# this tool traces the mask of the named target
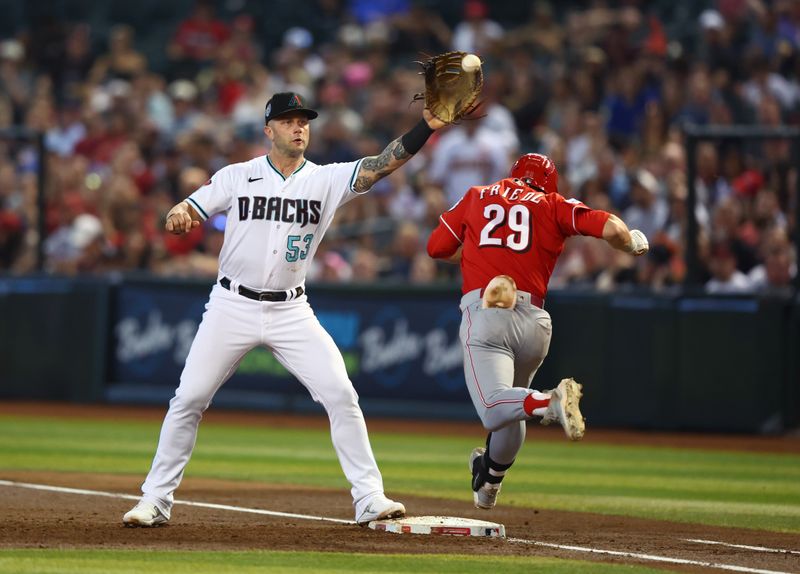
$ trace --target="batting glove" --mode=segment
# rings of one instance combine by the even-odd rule
[[[637,256],[645,254],[649,251],[649,244],[645,235],[639,230],[634,229],[630,231],[631,244],[629,252]]]

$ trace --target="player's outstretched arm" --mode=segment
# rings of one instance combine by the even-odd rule
[[[640,230],[629,230],[626,224],[612,213],[604,225],[602,237],[613,247],[619,250],[636,255],[642,255],[648,252],[649,248],[649,244],[645,235]]]
[[[165,228],[169,232],[178,235],[186,233],[190,231],[194,228],[200,226],[200,216],[188,202],[184,201],[175,205],[167,214]]]
[[[408,132],[399,138],[393,141],[377,156],[370,156],[363,159],[354,186],[356,192],[364,192],[368,190],[379,180],[393,172],[407,162],[414,154],[418,152],[433,132],[446,124],[432,115],[426,108],[423,112],[423,119]]]

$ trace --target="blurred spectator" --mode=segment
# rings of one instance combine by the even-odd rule
[[[381,21],[386,20],[395,15],[407,13],[409,9],[410,0],[348,0],[349,8],[350,12],[355,18],[358,23],[363,25],[372,23],[376,21]]]
[[[20,250],[23,239],[23,223],[21,217],[13,211],[0,209],[0,268],[11,268]]]
[[[198,90],[194,83],[188,80],[177,80],[170,84],[167,91],[172,100],[173,110],[172,122],[166,134],[167,138],[173,142],[196,128],[201,119],[201,115],[199,111],[195,106],[195,101],[198,95]]]
[[[413,262],[418,254],[426,255],[423,248],[423,240],[421,236],[419,227],[416,224],[406,221],[399,224],[395,232],[390,253],[390,261],[388,269],[384,272],[384,277],[388,279],[400,281],[405,281],[410,279],[412,270]]]
[[[726,294],[745,293],[751,291],[753,286],[749,278],[737,268],[737,262],[734,253],[728,244],[724,242],[717,242],[711,249],[709,266],[712,276],[705,286],[706,292],[713,294]]]
[[[604,103],[606,111],[608,136],[613,141],[629,142],[644,128],[644,120],[648,102],[655,98],[655,94],[648,91],[641,74],[641,67],[631,66],[616,71],[612,76],[613,86]]]
[[[764,236],[762,243],[761,253],[763,262],[752,269],[748,275],[753,288],[758,291],[776,294],[784,293],[791,293],[792,282],[797,274],[796,254],[784,230],[778,228],[774,228]]]
[[[358,248],[353,255],[351,264],[352,272],[352,278],[353,282],[372,283],[379,278],[380,264],[378,256],[372,250],[364,248]]]
[[[204,227],[198,227],[183,235],[176,235],[167,232],[163,229],[163,225],[159,225],[159,229],[165,249],[168,254],[180,256],[188,254],[200,245],[203,240]],[[207,182],[209,177],[209,171],[196,167],[187,167],[180,171],[178,183],[178,201],[181,201]],[[161,215],[166,216],[166,211]]]
[[[405,170],[376,184],[371,201],[350,203],[339,212],[326,246],[331,254],[321,272],[329,281],[454,278],[455,267],[416,261],[409,225],[423,238],[437,223],[438,214],[450,207],[473,182],[498,180],[521,151],[547,152],[561,169],[563,195],[624,214],[651,237],[651,254],[637,262],[577,243],[568,246],[552,283],[613,290],[632,283],[663,289],[682,281],[687,236],[687,158],[681,131],[684,123],[733,125],[796,126],[800,121],[800,14],[792,2],[708,2],[692,7],[642,2],[563,4],[532,0],[527,13],[479,0],[453,4],[412,0],[317,0],[303,11],[278,3],[196,1],[189,15],[177,4],[165,3],[157,26],[111,23],[108,10],[81,11],[93,1],[77,5],[69,23],[46,11],[30,28],[0,39],[0,128],[18,126],[46,132],[48,268],[66,271],[143,269],[165,273],[214,273],[205,263],[221,230],[209,222],[181,244],[162,234],[164,212],[224,164],[245,161],[269,149],[262,132],[264,105],[271,92],[293,89],[308,97],[320,110],[318,135],[307,152],[314,161],[329,163],[379,153],[377,143],[411,127],[419,110],[408,101],[422,86],[414,60],[452,47],[478,53],[484,61],[485,84],[479,116],[436,134]],[[788,140],[709,141],[698,144],[696,160],[701,274],[723,277],[727,262],[722,244],[733,253],[737,268],[759,289],[781,288],[795,273],[795,181],[799,176]],[[0,138],[0,271],[24,272],[34,265],[38,218],[36,170],[41,161],[31,140]],[[77,216],[93,215],[103,224],[102,238],[88,243],[87,257],[58,260]],[[734,272],[723,284],[741,282]]]
[[[74,101],[69,104],[65,105],[59,110],[57,122],[46,134],[46,141],[47,149],[61,156],[66,157],[73,155],[77,144],[86,136],[86,128],[81,120],[81,109]]]
[[[435,281],[437,277],[437,266],[435,261],[425,253],[417,253],[412,260],[408,279],[411,284],[428,284]]]
[[[172,62],[172,76],[178,78],[194,78],[204,65],[209,64],[220,47],[228,38],[230,33],[227,25],[215,16],[214,4],[213,0],[196,0],[192,14],[185,20],[180,23],[173,38],[170,43],[167,51]]]
[[[156,266],[156,272],[165,275],[188,277],[199,277],[216,278],[218,274],[218,263],[224,237],[226,218],[225,214],[217,214],[204,223],[202,233],[198,234],[202,239],[198,250],[188,252],[180,256],[160,261]]]
[[[59,65],[57,73],[53,76],[54,88],[54,93],[58,101],[66,103],[80,101],[84,94],[84,84],[94,66],[95,57],[91,49],[90,26],[84,23],[79,23],[72,26],[66,38],[62,60]]]
[[[685,271],[683,260],[679,257],[674,243],[667,237],[659,234],[652,239],[651,248],[642,265],[638,267],[636,276],[632,282],[649,286],[656,291],[680,284],[684,281]]]
[[[658,182],[654,176],[647,170],[639,169],[632,182],[631,193],[631,206],[624,211],[623,220],[633,229],[639,229],[649,238],[653,238],[666,225],[668,214],[668,207],[661,195]]]
[[[352,269],[350,265],[342,255],[335,251],[329,250],[324,253],[318,258],[320,261],[319,269],[314,280],[316,281],[337,283],[350,281],[352,277]]]
[[[496,181],[507,175],[510,167],[509,158],[495,137],[489,132],[480,129],[482,120],[468,120],[444,133],[433,151],[429,176],[431,180],[441,186],[451,206],[462,197],[466,190],[476,182],[487,182]]]
[[[404,57],[411,55],[418,57],[423,54],[437,54],[446,51],[451,42],[452,32],[436,11],[430,9],[418,0],[414,0],[408,11],[394,14],[390,21],[392,25],[393,35],[391,39],[391,50],[393,55],[397,57]]]
[[[529,20],[520,26],[508,31],[503,39],[504,46],[508,48],[521,47],[536,54],[535,60],[545,64],[549,64],[558,58],[562,50],[565,37],[564,30],[557,22],[554,17],[552,4],[543,0],[537,0],[531,4]]]
[[[102,223],[96,216],[86,213],[82,213],[75,216],[48,238],[45,247],[48,269],[56,273],[73,274],[81,272],[89,272],[98,270],[102,261],[102,248],[104,236]]]
[[[453,49],[475,54],[486,58],[493,54],[503,36],[503,28],[496,22],[488,18],[488,5],[482,0],[467,0],[464,4],[463,21],[456,25],[453,36]]]
[[[31,94],[33,86],[33,77],[23,66],[25,55],[25,49],[19,41],[11,39],[0,42],[0,94],[5,94],[10,104],[15,123],[20,123],[23,116],[23,111]]]
[[[756,256],[755,249],[755,244],[757,240],[757,230],[745,218],[744,209],[739,199],[731,197],[719,202],[715,207],[712,218],[711,227],[711,237],[713,241],[726,243],[727,247],[732,250],[742,270],[749,271],[755,263]]]
[[[134,29],[128,26],[120,25],[112,28],[109,37],[109,49],[107,53],[100,56],[95,62],[90,73],[90,83],[94,84],[103,83],[116,79],[120,79],[130,82],[147,69],[147,63],[144,57],[134,49]]]

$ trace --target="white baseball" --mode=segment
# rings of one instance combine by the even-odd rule
[[[462,69],[466,72],[474,72],[480,68],[482,63],[478,56],[474,54],[466,54],[462,59],[461,63]]]

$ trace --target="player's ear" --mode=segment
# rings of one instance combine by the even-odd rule
[[[265,135],[271,140],[273,139],[273,132],[272,128],[268,125],[265,125],[263,129]]]

